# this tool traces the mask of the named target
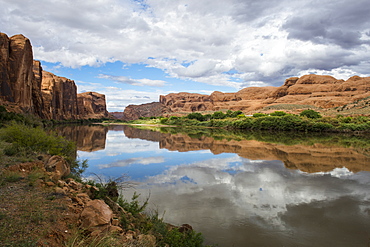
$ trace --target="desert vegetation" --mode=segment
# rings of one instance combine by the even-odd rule
[[[370,118],[366,116],[348,116],[338,115],[335,117],[324,117],[318,112],[312,109],[302,110],[301,114],[289,114],[283,111],[276,111],[270,114],[262,113],[256,113],[251,116],[246,116],[240,111],[230,111],[225,112],[219,111],[209,114],[204,115],[200,113],[191,113],[183,117],[175,117],[177,116],[143,119],[129,122],[134,124],[138,123],[142,124],[146,123],[167,125],[182,126],[223,127],[221,128],[235,129],[261,130],[280,131],[318,132],[348,132],[359,131],[366,132],[370,131]]]

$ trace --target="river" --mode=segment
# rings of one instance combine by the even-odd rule
[[[137,185],[133,188],[128,188],[121,192],[128,198],[137,190],[144,201],[149,196],[149,209],[158,211],[165,221],[174,225],[189,224],[197,231],[202,232],[206,243],[217,244],[221,247],[242,246],[332,246],[341,247],[370,246],[370,139],[366,137],[323,135],[312,135],[292,133],[271,133],[233,132],[216,129],[193,129],[163,128],[141,129],[121,125],[105,127],[101,126],[67,126],[59,128],[57,132],[77,142],[79,159],[88,159],[89,167],[83,176],[94,178],[94,174],[107,178],[126,176]]]

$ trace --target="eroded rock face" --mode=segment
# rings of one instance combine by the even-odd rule
[[[66,119],[77,119],[79,114],[78,110],[77,101],[77,88],[75,84],[72,80],[62,77],[57,76],[49,72],[45,71],[42,74],[42,93],[44,101],[45,107],[48,111],[48,118],[51,119],[63,120]]]
[[[105,95],[94,92],[84,92],[86,93],[81,93],[77,95],[78,104],[78,108],[81,118],[87,119],[90,118],[98,119],[100,118],[104,118],[108,117],[108,113],[106,108],[106,104]]]
[[[31,44],[28,38],[27,38],[22,35],[16,35],[9,38],[4,33],[0,33],[0,76],[0,95],[2,100],[7,102],[14,103],[24,112],[30,113],[34,113],[32,93],[34,77],[33,72],[33,56]]]
[[[7,110],[19,113],[30,113],[46,119],[52,119],[61,120],[87,118],[95,118],[108,117],[108,113],[106,109],[105,96],[97,93],[88,93],[83,102],[82,113],[79,112],[77,98],[77,87],[73,80],[57,76],[49,72],[43,71],[40,62],[33,60],[33,54],[30,40],[22,35],[16,35],[9,38],[6,34],[0,32],[0,104],[7,106]]]
[[[160,101],[165,109],[164,114],[168,114],[173,115],[177,112],[215,111],[227,109],[234,110],[240,110],[247,114],[252,113],[270,105],[284,104],[303,105],[307,105],[314,106],[326,109],[345,105],[366,97],[370,96],[370,77],[363,78],[356,76],[350,78],[346,81],[342,80],[338,80],[331,76],[315,75],[306,75],[299,78],[295,77],[287,79],[281,87],[253,87],[245,88],[235,93],[224,93],[216,91],[210,95],[206,95],[186,93],[169,94],[164,96],[160,96]]]
[[[126,107],[124,111],[122,120],[127,121],[138,119],[138,118],[143,117],[161,116],[162,114],[163,106],[161,103],[155,102],[151,102],[153,103],[149,103],[140,105],[130,105]]]

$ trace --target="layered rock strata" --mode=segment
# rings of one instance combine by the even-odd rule
[[[227,109],[234,110],[240,110],[247,114],[257,111],[267,106],[280,105],[278,104],[291,105],[292,107],[307,106],[316,107],[325,109],[342,106],[370,96],[370,77],[363,77],[353,76],[346,81],[342,80],[338,80],[331,76],[313,75],[312,74],[299,77],[288,78],[281,87],[253,87],[245,88],[235,93],[224,93],[216,91],[210,95],[206,95],[190,93],[174,93],[163,96],[159,99],[165,110],[164,112],[170,115],[174,115],[181,112],[216,111]]]

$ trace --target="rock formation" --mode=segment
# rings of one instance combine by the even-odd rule
[[[247,114],[259,111],[267,106],[290,105],[294,108],[299,108],[304,106],[315,107],[325,109],[342,106],[370,96],[370,77],[363,78],[356,76],[350,78],[346,81],[342,80],[338,80],[331,76],[311,75],[306,75],[299,78],[295,77],[287,79],[282,87],[253,87],[245,88],[235,93],[229,93],[215,92],[210,95],[205,95],[190,93],[174,93],[163,96],[160,96],[160,102],[164,108],[164,113],[168,115],[175,115],[181,112],[211,111],[228,110],[240,110]]]
[[[143,117],[161,116],[162,114],[163,106],[161,103],[155,102],[151,102],[153,103],[149,103],[140,105],[130,105],[126,107],[122,119],[125,121],[134,120]]]
[[[35,112],[32,94],[34,89],[33,58],[32,48],[29,39],[28,39],[22,35],[16,35],[10,38],[6,35],[0,32],[0,81],[0,95],[2,102],[9,102],[16,111],[19,112],[33,113]]]
[[[45,108],[47,111],[47,118],[60,120],[65,119],[77,119],[79,114],[78,110],[77,99],[77,88],[74,81],[70,80],[66,78],[57,76],[49,72],[44,71],[42,74],[42,93],[44,101]]]
[[[77,88],[74,81],[66,78],[57,76],[49,72],[43,71],[40,61],[33,61],[33,54],[30,40],[22,35],[16,35],[9,38],[6,34],[0,32],[0,104],[5,106],[7,110],[19,113],[31,113],[45,119],[54,119],[59,120],[97,118],[108,117],[106,109],[105,96],[97,93],[87,93],[77,96]],[[82,102],[79,107],[78,102]]]
[[[108,117],[108,113],[106,108],[106,104],[105,95],[94,92],[84,92],[86,93],[81,93],[77,95],[78,108],[80,116],[81,115],[85,117],[83,118],[106,118]]]

